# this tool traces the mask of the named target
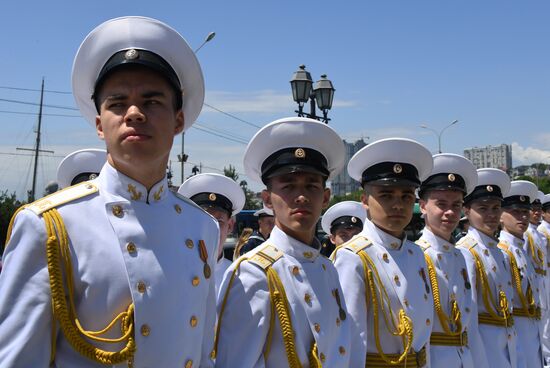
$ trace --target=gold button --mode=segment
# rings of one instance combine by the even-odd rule
[[[140,329],[142,336],[148,336],[150,333],[150,328],[147,324],[143,324]]]
[[[140,280],[137,284],[137,288],[138,292],[142,294],[146,292],[146,286],[145,282],[141,281]]]
[[[382,257],[385,262],[389,262],[389,258],[387,253],[384,253]]]
[[[314,328],[317,333],[319,333],[321,328],[319,324],[318,323],[314,323]]]
[[[305,258],[309,259],[313,257],[313,253],[308,251],[306,252],[304,252],[303,255]]]
[[[294,266],[292,269],[292,271],[293,275],[298,276],[300,272],[300,271],[298,266]]]
[[[305,302],[308,304],[312,303],[311,302],[311,298],[310,294],[306,293],[304,297]]]
[[[449,250],[449,246],[447,245],[443,245],[444,250]]]
[[[342,346],[340,346],[339,349],[339,353],[342,355],[344,355],[346,352],[345,348]]]
[[[322,264],[322,268],[325,272],[326,270],[326,265],[324,264]]]
[[[399,277],[400,276],[396,275],[394,276],[394,280],[396,284],[399,283]]]
[[[197,276],[195,276],[192,280],[192,285],[194,286],[198,286],[200,282],[200,278]]]
[[[194,246],[193,240],[189,239],[188,238],[185,242],[186,246],[190,249],[192,249]]]
[[[119,205],[115,205],[112,207],[112,211],[113,215],[114,215],[119,218],[122,218],[124,215],[122,207]]]
[[[182,212],[181,206],[177,204],[174,206],[176,212],[179,214]]]
[[[190,324],[193,328],[197,326],[198,322],[198,320],[196,316],[192,316],[190,320]]]
[[[185,368],[192,368],[193,366],[193,361],[191,360],[187,360],[185,364]]]
[[[399,244],[397,243],[391,243],[391,248],[395,249],[398,248]]]
[[[336,324],[338,327],[339,325],[340,327],[341,321],[337,316],[336,320]]]
[[[323,364],[326,360],[326,358],[324,354],[325,353],[320,353],[320,359]]]
[[[136,253],[137,249],[136,244],[132,242],[128,242],[127,245],[127,251],[132,254],[135,253]]]
[[[428,319],[430,318],[426,319],[426,324],[428,327],[431,323],[430,319]]]

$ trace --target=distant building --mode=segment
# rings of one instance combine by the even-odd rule
[[[360,189],[360,184],[349,176],[347,172],[347,165],[352,156],[362,148],[368,144],[362,139],[361,139],[351,143],[345,141],[347,140],[343,140],[346,148],[345,164],[344,168],[339,175],[334,178],[331,183],[331,190],[333,195],[341,196],[354,191]]]
[[[506,144],[502,144],[497,146],[476,147],[464,150],[464,156],[472,162],[476,168],[495,168],[500,169],[510,174],[512,167],[512,149],[511,145]]]

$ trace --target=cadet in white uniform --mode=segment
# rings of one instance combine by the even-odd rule
[[[73,91],[81,112],[89,122],[95,124],[99,137],[107,142],[108,160],[98,178],[62,190],[27,206],[17,214],[9,232],[10,238],[4,256],[4,269],[0,277],[0,362],[2,367],[206,367],[214,365],[208,357],[212,349],[215,318],[215,287],[211,271],[215,264],[219,235],[216,221],[193,203],[169,190],[165,171],[174,136],[192,125],[201,109],[204,93],[201,70],[193,52],[183,38],[170,27],[154,19],[139,17],[124,17],[107,21],[91,32],[81,45],[73,66]]]
[[[344,146],[341,138],[326,124],[306,118],[287,118],[272,122],[261,129],[250,141],[244,156],[245,171],[249,179],[264,183],[268,188],[261,193],[264,204],[274,212],[276,225],[267,241],[238,259],[226,272],[218,298],[218,322],[216,366],[225,368],[260,367],[350,367],[349,360],[350,337],[349,321],[337,273],[330,261],[319,253],[320,244],[314,236],[317,222],[323,208],[328,205],[330,194],[325,182],[340,171],[344,163]]]
[[[546,284],[550,289],[550,193],[541,198],[542,212],[542,221],[538,228],[538,230],[544,237],[546,241],[546,250],[545,248],[546,256]],[[546,368],[550,368],[550,294],[550,290],[547,288],[546,294],[548,303],[545,316],[543,311],[542,319],[543,331],[542,337],[543,343],[543,354]]]
[[[539,323],[541,318],[540,297],[538,289],[538,281],[536,277],[534,266],[524,249],[524,234],[529,224],[529,210],[532,202],[537,196],[537,187],[529,181],[518,180],[511,182],[511,188],[503,203],[504,210],[501,216],[502,229],[499,238],[499,248],[508,255],[509,267],[511,271],[512,284],[514,289],[513,312],[515,326],[518,336],[517,342],[518,358],[518,367],[538,368],[542,366],[542,352]]]
[[[473,192],[466,196],[464,200],[464,212],[470,223],[470,227],[466,236],[460,239],[457,245],[462,250],[466,261],[470,284],[475,290],[473,297],[477,305],[479,330],[489,365],[491,368],[517,367],[516,338],[516,332],[513,326],[512,308],[513,292],[507,256],[498,247],[498,240],[496,236],[502,211],[501,202],[510,189],[510,177],[501,170],[490,168],[477,169],[477,185]]]
[[[243,209],[245,202],[245,195],[241,187],[232,179],[223,175],[211,173],[203,173],[191,177],[184,182],[178,189],[178,193],[190,199],[214,217],[218,222],[220,233],[219,243],[217,253],[217,261],[215,269],[216,295],[217,295],[224,273],[232,262],[223,256],[223,246],[226,240],[227,236],[232,230],[235,224],[235,215]]]
[[[431,174],[421,185],[419,191],[419,203],[426,225],[417,243],[424,250],[433,293],[434,304],[436,313],[430,340],[430,356],[432,366],[449,368],[472,367],[488,367],[487,358],[479,335],[476,302],[464,257],[459,249],[455,248],[453,233],[460,220],[464,196],[472,192],[477,184],[477,173],[473,164],[463,156],[446,153],[433,156],[434,168]]]
[[[352,346],[350,367],[418,367],[429,366],[429,342],[434,316],[433,302],[427,267],[422,249],[407,239],[404,229],[412,218],[415,199],[415,190],[429,175],[433,166],[432,156],[424,146],[412,140],[400,138],[388,138],[369,144],[354,155],[348,165],[348,174],[361,183],[364,190],[362,201],[366,207],[368,215],[361,233],[334,251],[333,256],[339,275],[352,324]]]
[[[321,253],[329,257],[336,247],[346,242],[363,230],[363,224],[366,217],[366,210],[362,203],[354,201],[343,201],[332,206],[323,214],[321,222],[322,229],[329,237],[327,244],[323,244]]]
[[[60,163],[57,169],[57,182],[60,189],[68,187],[86,181],[95,179],[99,174],[107,159],[107,152],[103,149],[82,149],[71,153],[64,158]]]
[[[272,210],[264,207],[264,208],[257,210],[253,215],[258,218],[258,230],[253,232],[242,246],[238,251],[238,255],[242,255],[247,252],[255,248],[259,245],[266,241],[269,237],[272,230],[274,226],[274,216]]]

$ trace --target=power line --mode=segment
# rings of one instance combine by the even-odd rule
[[[248,143],[246,142],[228,137],[211,131],[205,129],[200,127],[196,126],[193,125],[192,128],[203,131],[203,132],[220,137],[221,138],[228,140],[245,145]]]
[[[201,123],[195,122],[193,126],[197,126],[209,129],[215,132],[240,140],[244,142],[248,142],[249,138],[237,135],[231,132],[226,130],[220,129]]]
[[[18,87],[2,86],[0,86],[0,89],[13,90],[26,91],[39,92],[42,90],[38,89],[22,88]],[[48,90],[44,90],[44,92],[59,94],[71,95],[72,93],[73,92],[62,91]]]
[[[14,114],[25,115],[33,115],[37,117],[38,113],[29,112],[13,111],[4,110],[0,110],[0,113]],[[78,118],[83,117],[79,115],[59,114],[54,114],[44,113],[41,115],[45,116],[62,117],[71,117]]]
[[[0,152],[0,155],[15,156],[29,156],[34,157],[34,154],[16,153],[4,152]],[[46,157],[47,158],[63,158],[66,156],[62,155],[56,155],[50,154],[52,155],[41,155],[42,158]]]
[[[234,115],[224,111],[206,103],[204,103],[202,104],[208,107],[225,115],[242,122],[253,127],[260,129],[262,127],[260,126],[255,124],[247,121],[238,117]]]
[[[0,101],[14,103],[27,105],[40,106],[40,104],[38,103],[31,102],[25,101],[15,100],[0,98]],[[47,107],[75,111],[79,111],[79,109],[72,107],[56,105],[52,105],[44,104],[41,106]]]

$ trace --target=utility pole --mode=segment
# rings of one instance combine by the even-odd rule
[[[34,164],[32,182],[32,189],[28,193],[28,198],[29,202],[33,202],[36,198],[36,182],[38,161],[39,153],[42,152],[54,153],[54,151],[44,151],[40,150],[41,129],[42,109],[43,105],[44,83],[44,78],[42,78],[41,92],[39,109],[38,120],[38,125],[36,133],[36,141],[34,149],[17,148],[17,150],[23,150],[34,151]]]

